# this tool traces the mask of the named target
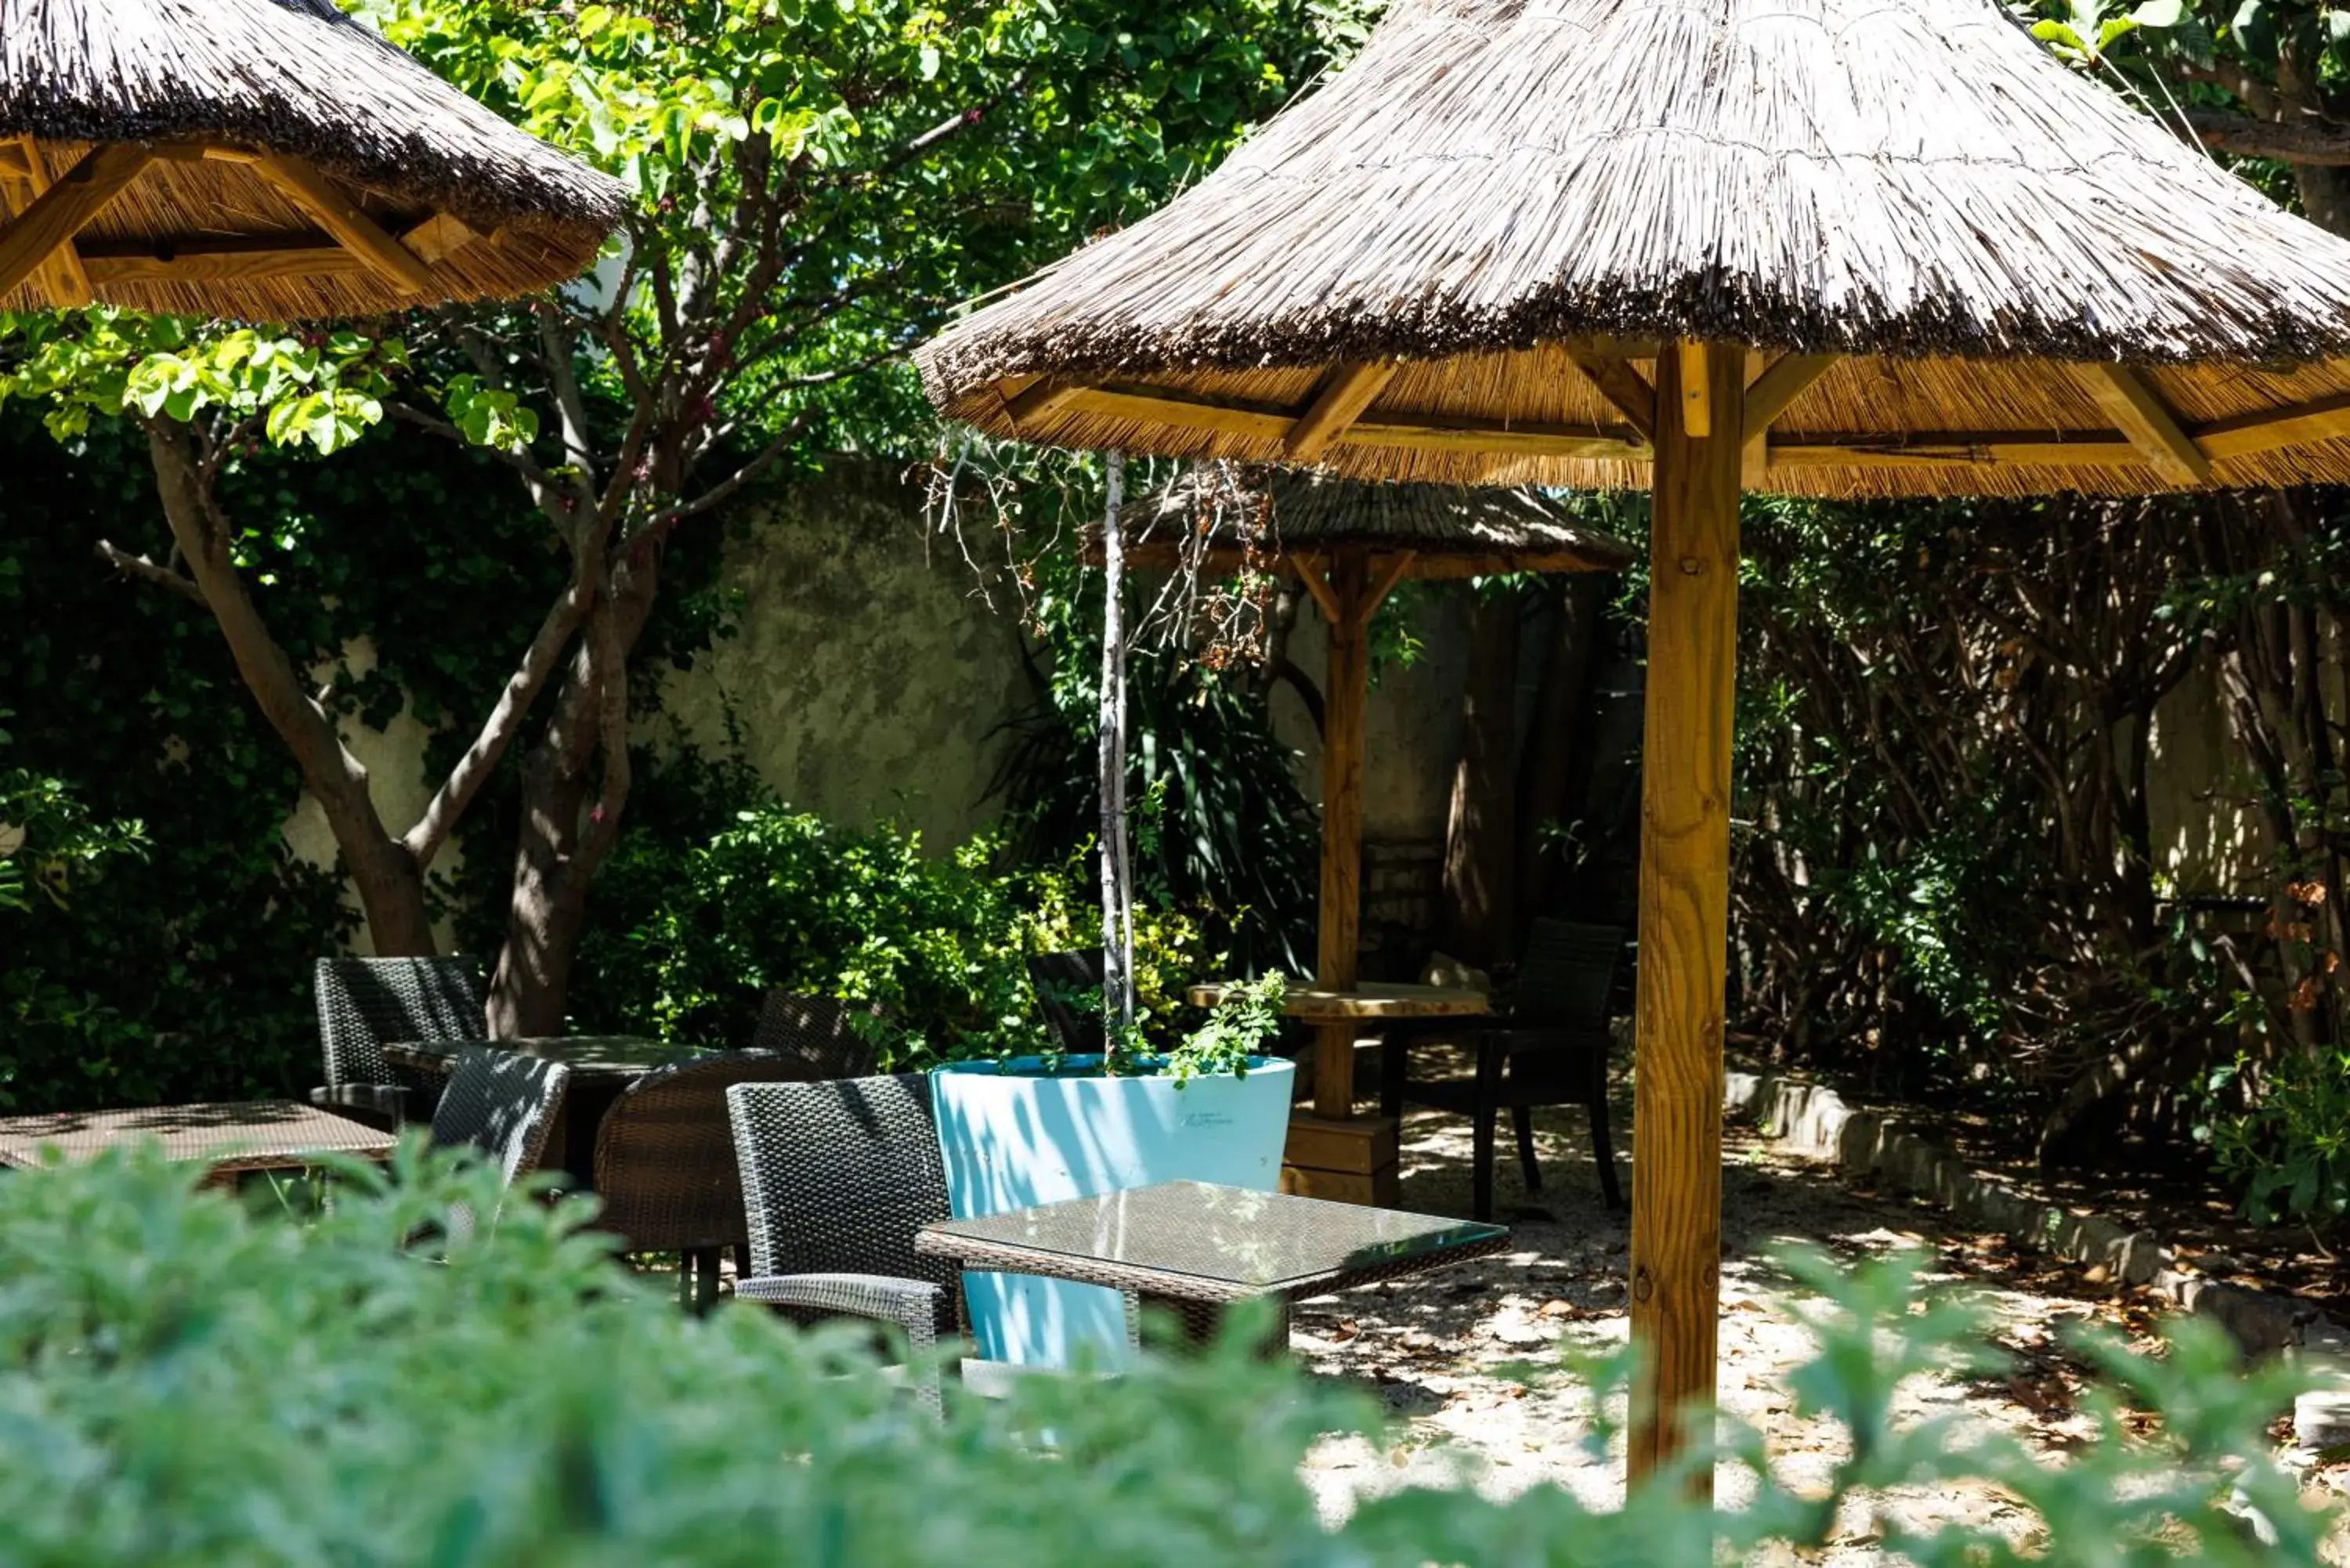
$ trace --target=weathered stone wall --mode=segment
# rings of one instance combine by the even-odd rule
[[[852,826],[898,819],[941,853],[994,820],[998,805],[984,795],[1000,752],[999,726],[1030,700],[1014,619],[985,602],[957,548],[925,533],[919,489],[885,466],[847,460],[783,497],[769,513],[736,524],[723,548],[723,585],[739,596],[735,633],[661,680],[660,712],[641,722],[639,741],[658,747],[683,738],[716,756],[735,746],[780,799]],[[1459,693],[1465,654],[1456,591],[1421,591],[1411,602],[1420,659],[1380,671],[1368,704],[1366,784],[1367,838],[1389,866],[1374,923],[1432,918],[1430,857],[1440,851],[1460,725]],[[390,820],[412,821],[429,794],[421,766],[423,728],[404,712],[386,732],[359,728],[348,738]],[[1320,799],[1320,743],[1304,706],[1284,689],[1275,699],[1276,732],[1299,751],[1300,779],[1310,799]],[[334,846],[314,802],[297,804],[286,829],[289,845],[317,864],[331,863]],[[1318,679],[1325,659],[1321,624],[1307,614],[1291,649],[1299,665]]]
[[[854,826],[894,819],[920,830],[933,850],[944,850],[994,817],[994,805],[983,798],[998,753],[997,727],[1029,699],[1014,619],[985,603],[956,548],[930,538],[922,526],[920,492],[894,471],[875,464],[842,462],[763,516],[736,525],[725,546],[723,582],[741,597],[736,632],[663,680],[660,713],[643,737],[657,744],[675,733],[718,755],[738,740],[746,758],[781,799]]]

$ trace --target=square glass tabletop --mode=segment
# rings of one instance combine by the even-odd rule
[[[989,1249],[1005,1248],[1082,1264],[1090,1262],[1202,1282],[1222,1290],[1288,1295],[1313,1284],[1367,1271],[1402,1271],[1419,1259],[1432,1266],[1464,1250],[1491,1251],[1507,1237],[1506,1229],[1492,1224],[1189,1181],[1176,1181],[982,1217],[941,1221],[925,1227],[926,1251],[956,1255],[958,1241],[978,1243],[969,1255],[977,1268]]]

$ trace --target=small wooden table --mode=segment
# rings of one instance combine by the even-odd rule
[[[23,1116],[0,1119],[0,1168],[36,1169],[47,1163],[43,1149],[55,1149],[67,1164],[89,1160],[108,1149],[150,1140],[160,1143],[167,1159],[209,1165],[211,1181],[250,1171],[300,1169],[313,1166],[321,1155],[338,1154],[376,1161],[390,1158],[397,1143],[394,1134],[292,1100],[193,1105]]]
[[[547,1138],[547,1149],[556,1152],[564,1171],[581,1190],[593,1189],[595,1140],[604,1114],[629,1085],[649,1073],[709,1054],[702,1048],[678,1044],[650,1037],[618,1035],[581,1035],[468,1041],[387,1042],[383,1051],[393,1065],[444,1075],[452,1071],[457,1052],[473,1046],[506,1050],[538,1059],[559,1062],[570,1070],[567,1088]]]
[[[952,1259],[970,1270],[1031,1274],[1135,1292],[1148,1307],[1172,1310],[1191,1344],[1212,1338],[1227,1308],[1238,1301],[1268,1300],[1277,1309],[1268,1349],[1285,1349],[1291,1303],[1387,1278],[1430,1270],[1503,1250],[1510,1235],[1502,1226],[1204,1183],[1176,1181],[980,1217],[933,1222],[916,1233],[917,1252]]]
[[[1492,1012],[1488,992],[1472,988],[1363,981],[1348,991],[1299,983],[1286,992],[1284,1013],[1316,1025],[1313,1113],[1294,1113],[1283,1172],[1284,1190],[1356,1202],[1391,1205],[1399,1199],[1399,1135],[1396,1118],[1354,1116],[1355,1039],[1360,1024],[1486,1016]],[[1228,984],[1210,983],[1191,987],[1186,998],[1193,1006],[1212,1007],[1228,992]]]

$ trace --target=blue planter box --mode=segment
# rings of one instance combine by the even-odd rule
[[[1295,1066],[1281,1058],[1253,1059],[1246,1075],[1197,1075],[1180,1086],[1170,1077],[1102,1075],[1099,1057],[1070,1057],[1057,1075],[1045,1075],[1041,1059],[951,1064],[932,1074],[934,1105],[953,1215],[967,1218],[1184,1179],[1270,1191],[1277,1188]],[[965,1273],[966,1299],[980,1356],[1023,1366],[1114,1370],[1129,1361],[1122,1299],[1112,1290],[1018,1275]]]

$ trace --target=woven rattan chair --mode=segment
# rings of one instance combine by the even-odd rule
[[[1100,998],[1105,984],[1102,956],[1098,950],[1042,953],[1029,957],[1026,966],[1041,1010],[1066,1050],[1074,1054],[1098,1054],[1106,1050],[1106,1031]]]
[[[846,1078],[868,1075],[876,1070],[876,1052],[873,1043],[857,1030],[858,1018],[879,1019],[883,1010],[875,1003],[806,995],[777,989],[767,992],[751,1049],[783,1056],[806,1067],[799,1075],[809,1079]]]
[[[922,1368],[917,1392],[932,1410],[941,1405],[933,1351],[959,1333],[959,1269],[950,1261],[916,1253],[914,1235],[922,1225],[950,1217],[950,1207],[927,1077],[910,1074],[827,1082],[745,1084],[726,1093],[749,1227],[750,1263],[735,1292],[740,1299],[766,1303],[800,1319],[846,1315],[894,1325],[904,1331]]]
[[[471,958],[318,959],[314,973],[327,1084],[310,1092],[311,1102],[380,1126],[397,1127],[407,1119],[430,1119],[440,1085],[426,1075],[394,1070],[384,1056],[384,1044],[398,1041],[474,1041],[486,1036],[482,967]]]
[[[1496,1123],[1501,1108],[1511,1110],[1527,1190],[1538,1193],[1542,1180],[1533,1142],[1531,1111],[1534,1106],[1582,1103],[1588,1115],[1597,1175],[1605,1201],[1611,1210],[1624,1206],[1614,1161],[1607,1100],[1608,1011],[1627,938],[1620,928],[1543,919],[1534,923],[1506,1012],[1491,1019],[1446,1020],[1415,1030],[1392,1030],[1383,1039],[1381,1078],[1382,1113],[1394,1116],[1407,1101],[1465,1114],[1472,1117],[1472,1201],[1475,1219],[1490,1220],[1493,1206]],[[1409,1046],[1436,1038],[1457,1040],[1476,1053],[1472,1080],[1413,1081],[1409,1075]]]
[[[569,1071],[565,1065],[483,1045],[460,1050],[431,1125],[431,1143],[437,1148],[471,1147],[498,1168],[507,1187],[539,1166],[564,1099]],[[451,1215],[451,1239],[459,1239],[473,1227],[470,1212]]]
[[[714,1297],[722,1250],[732,1247],[747,1272],[750,1237],[726,1096],[734,1085],[808,1078],[811,1065],[802,1059],[763,1052],[712,1054],[647,1074],[626,1088],[605,1114],[597,1131],[593,1184],[604,1205],[598,1226],[619,1236],[625,1251],[679,1253],[681,1297],[702,1306]]]

